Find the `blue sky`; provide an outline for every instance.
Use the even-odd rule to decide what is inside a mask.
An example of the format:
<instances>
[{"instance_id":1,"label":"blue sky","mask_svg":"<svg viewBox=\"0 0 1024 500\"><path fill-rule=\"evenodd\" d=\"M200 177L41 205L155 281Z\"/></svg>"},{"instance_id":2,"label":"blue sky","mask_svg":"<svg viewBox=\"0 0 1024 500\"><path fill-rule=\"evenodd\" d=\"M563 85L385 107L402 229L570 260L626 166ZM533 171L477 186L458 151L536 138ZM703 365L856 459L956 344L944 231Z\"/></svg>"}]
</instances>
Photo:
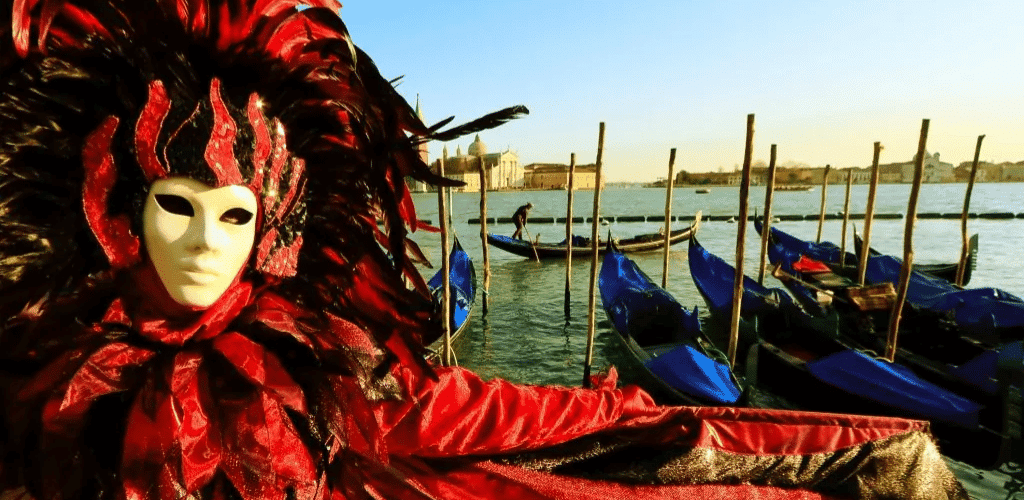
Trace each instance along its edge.
<instances>
[{"instance_id":1,"label":"blue sky","mask_svg":"<svg viewBox=\"0 0 1024 500\"><path fill-rule=\"evenodd\" d=\"M649 181L667 175L669 149L677 148L676 172L730 170L743 161L746 115L755 113L754 159L768 159L771 144L777 144L779 160L842 167L870 165L874 141L883 143L882 162L908 161L916 151L922 119L930 119L928 150L955 164L972 160L978 135L985 134L981 158L992 161L1024 161L1024 35L1021 31L1024 3L1017 0L961 2L914 0L856 1L669 1L541 0L415 2L392 0L349 0L340 11L355 43L371 55L385 77L405 76L398 90L412 103L418 95L428 124L454 115L456 124L511 104L526 104L531 115L481 135L491 152L509 147L518 153L521 163L568 162L572 152L581 164L595 161L599 122L606 122L604 176L609 181ZM448 145L451 154L473 140L469 137ZM442 144L431 143L431 156L440 155Z\"/></svg>"}]
</instances>

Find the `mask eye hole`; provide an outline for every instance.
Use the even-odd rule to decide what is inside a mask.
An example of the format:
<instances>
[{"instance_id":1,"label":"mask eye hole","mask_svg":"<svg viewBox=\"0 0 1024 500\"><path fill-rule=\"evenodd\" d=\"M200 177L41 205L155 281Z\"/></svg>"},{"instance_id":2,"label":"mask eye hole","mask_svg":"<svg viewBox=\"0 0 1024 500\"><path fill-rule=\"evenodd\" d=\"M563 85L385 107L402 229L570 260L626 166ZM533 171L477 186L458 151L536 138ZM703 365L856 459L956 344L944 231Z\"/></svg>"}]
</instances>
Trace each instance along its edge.
<instances>
[{"instance_id":1,"label":"mask eye hole","mask_svg":"<svg viewBox=\"0 0 1024 500\"><path fill-rule=\"evenodd\" d=\"M194 210L190 202L184 198L176 195L159 194L154 197L158 205L164 210L173 214L191 217L195 215Z\"/></svg>"},{"instance_id":2,"label":"mask eye hole","mask_svg":"<svg viewBox=\"0 0 1024 500\"><path fill-rule=\"evenodd\" d=\"M227 211L220 217L220 221L236 225L244 225L252 219L254 213L242 208L234 208Z\"/></svg>"}]
</instances>

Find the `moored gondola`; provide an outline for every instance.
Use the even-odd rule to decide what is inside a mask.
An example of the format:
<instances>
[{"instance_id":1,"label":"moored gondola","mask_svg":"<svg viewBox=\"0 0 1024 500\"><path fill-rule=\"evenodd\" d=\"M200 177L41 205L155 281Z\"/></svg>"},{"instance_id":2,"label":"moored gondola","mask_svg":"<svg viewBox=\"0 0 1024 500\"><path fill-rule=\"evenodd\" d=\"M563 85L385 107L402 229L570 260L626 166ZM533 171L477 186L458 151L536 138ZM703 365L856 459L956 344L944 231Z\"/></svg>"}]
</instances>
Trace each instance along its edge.
<instances>
[{"instance_id":1,"label":"moored gondola","mask_svg":"<svg viewBox=\"0 0 1024 500\"><path fill-rule=\"evenodd\" d=\"M964 335L990 346L998 346L1010 341L1024 340L1024 300L1003 290L989 287L961 289L946 280L914 270L911 274L907 292L906 304L913 308L912 314L926 322L947 321L954 325L959 335ZM827 264L830 273L810 275L819 287L842 293L852 285L851 278L827 263L831 261L827 254L831 245L803 241L772 226L770 238L774 243L769 246L769 257L773 264L786 259L795 263L802 257ZM865 284L879 286L898 283L903 261L895 257L881 254L868 258ZM780 256L779 252L785 252L789 257Z\"/></svg>"},{"instance_id":2,"label":"moored gondola","mask_svg":"<svg viewBox=\"0 0 1024 500\"><path fill-rule=\"evenodd\" d=\"M914 270L942 279L951 283L955 283L957 271L959 265L958 261L953 263L942 263L920 264L916 263L912 266ZM979 241L977 233L969 239L968 259L964 270L964 274L962 284L967 285L970 281L973 271L976 267ZM854 236L854 247L857 252L857 259L860 259L863 245L862 239L855 231ZM881 253L872 248L870 250L872 256L881 255Z\"/></svg>"},{"instance_id":3,"label":"moored gondola","mask_svg":"<svg viewBox=\"0 0 1024 500\"><path fill-rule=\"evenodd\" d=\"M449 259L449 268L451 299L450 330L450 341L453 342L463 334L468 327L475 300L476 286L476 279L475 270L471 259L456 236ZM443 271L439 270L427 283L434 300L440 308L443 298ZM442 348L443 339L426 339L431 353L427 358L435 358Z\"/></svg>"},{"instance_id":4,"label":"moored gondola","mask_svg":"<svg viewBox=\"0 0 1024 500\"><path fill-rule=\"evenodd\" d=\"M610 247L605 253L599 277L599 288L604 309L644 379L642 384L653 393L667 398L675 404L732 405L739 401L742 393L739 382L733 375L725 357L703 333L696 308L690 312L664 289L654 284L638 266L624 254Z\"/></svg>"}]
</instances>

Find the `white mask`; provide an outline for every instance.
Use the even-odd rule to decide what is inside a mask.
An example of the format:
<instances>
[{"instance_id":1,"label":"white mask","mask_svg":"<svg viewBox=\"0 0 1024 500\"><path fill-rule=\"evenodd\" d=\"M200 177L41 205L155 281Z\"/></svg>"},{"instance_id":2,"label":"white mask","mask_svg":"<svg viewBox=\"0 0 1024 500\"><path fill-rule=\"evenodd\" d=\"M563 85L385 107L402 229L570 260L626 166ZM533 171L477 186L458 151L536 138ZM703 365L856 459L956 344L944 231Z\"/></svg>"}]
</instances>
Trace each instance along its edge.
<instances>
[{"instance_id":1,"label":"white mask","mask_svg":"<svg viewBox=\"0 0 1024 500\"><path fill-rule=\"evenodd\" d=\"M186 178L168 178L154 181L146 198L143 216L143 228L145 247L161 281L171 297L181 305L208 308L225 292L248 260L254 243L257 209L257 199L250 189L240 184L213 188L201 182Z\"/></svg>"}]
</instances>

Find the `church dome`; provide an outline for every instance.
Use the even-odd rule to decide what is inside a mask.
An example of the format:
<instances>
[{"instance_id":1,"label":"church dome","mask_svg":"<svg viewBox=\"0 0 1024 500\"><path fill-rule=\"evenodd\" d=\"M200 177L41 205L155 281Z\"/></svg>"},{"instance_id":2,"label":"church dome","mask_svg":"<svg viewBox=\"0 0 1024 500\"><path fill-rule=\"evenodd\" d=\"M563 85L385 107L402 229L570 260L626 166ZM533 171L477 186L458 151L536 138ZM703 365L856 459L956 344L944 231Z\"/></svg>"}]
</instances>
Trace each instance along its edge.
<instances>
[{"instance_id":1,"label":"church dome","mask_svg":"<svg viewBox=\"0 0 1024 500\"><path fill-rule=\"evenodd\" d=\"M479 134L477 134L473 143L469 146L468 150L468 154L472 156L482 156L487 154L486 146L480 138Z\"/></svg>"}]
</instances>

